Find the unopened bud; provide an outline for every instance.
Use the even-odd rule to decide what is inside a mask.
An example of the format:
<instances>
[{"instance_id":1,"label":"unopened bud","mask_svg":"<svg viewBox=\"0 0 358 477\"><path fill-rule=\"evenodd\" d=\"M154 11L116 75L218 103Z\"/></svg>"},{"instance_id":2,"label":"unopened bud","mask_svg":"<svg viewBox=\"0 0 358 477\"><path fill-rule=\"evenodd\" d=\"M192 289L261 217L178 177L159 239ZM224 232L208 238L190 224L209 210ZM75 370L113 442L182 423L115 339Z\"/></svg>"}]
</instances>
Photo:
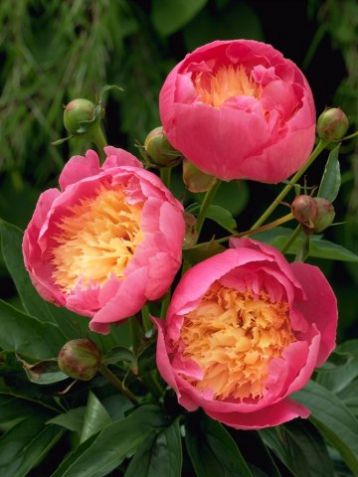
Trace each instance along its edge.
<instances>
[{"instance_id":1,"label":"unopened bud","mask_svg":"<svg viewBox=\"0 0 358 477\"><path fill-rule=\"evenodd\" d=\"M163 131L163 129L161 126L152 130L147 136L144 143L144 149L150 160L154 165L161 167L171 167L177 165L182 160L181 154L172 147L169 142Z\"/></svg>"},{"instance_id":2,"label":"unopened bud","mask_svg":"<svg viewBox=\"0 0 358 477\"><path fill-rule=\"evenodd\" d=\"M325 141L330 142L338 141L343 138L347 131L349 126L349 122L347 117L345 113L339 108L329 108L322 112L318 119L317 124L317 131L318 135L321 139Z\"/></svg>"},{"instance_id":3,"label":"unopened bud","mask_svg":"<svg viewBox=\"0 0 358 477\"><path fill-rule=\"evenodd\" d=\"M193 164L187 160L183 160L183 181L187 189L191 192L195 193L206 192L212 187L216 180L216 178L201 171Z\"/></svg>"},{"instance_id":4,"label":"unopened bud","mask_svg":"<svg viewBox=\"0 0 358 477\"><path fill-rule=\"evenodd\" d=\"M184 248L189 248L196 244L196 243L198 236L196 228L196 222L197 222L196 218L193 214L186 212L184 214L185 227Z\"/></svg>"},{"instance_id":5,"label":"unopened bud","mask_svg":"<svg viewBox=\"0 0 358 477\"><path fill-rule=\"evenodd\" d=\"M295 198L291 205L291 210L294 217L303 227L306 233L320 233L332 224L335 216L335 211L333 205L326 199L318 197L313 197L306 195L300 195Z\"/></svg>"},{"instance_id":6,"label":"unopened bud","mask_svg":"<svg viewBox=\"0 0 358 477\"><path fill-rule=\"evenodd\" d=\"M78 134L83 134L89 130L95 123L97 118L98 112L98 106L86 99L80 98L71 101L65 108L63 116L64 125L67 132L73 135Z\"/></svg>"},{"instance_id":7,"label":"unopened bud","mask_svg":"<svg viewBox=\"0 0 358 477\"><path fill-rule=\"evenodd\" d=\"M101 353L95 343L87 339L75 339L77 340L72 340L66 343L61 349L58 356L58 365L62 372L75 379L87 381L93 378L96 374L99 368L101 360Z\"/></svg>"},{"instance_id":8,"label":"unopened bud","mask_svg":"<svg viewBox=\"0 0 358 477\"><path fill-rule=\"evenodd\" d=\"M317 206L314 198L310 196L306 195L298 195L294 200L291 205L291 210L294 217L307 231L313 231L315 221L317 213Z\"/></svg>"},{"instance_id":9,"label":"unopened bud","mask_svg":"<svg viewBox=\"0 0 358 477\"><path fill-rule=\"evenodd\" d=\"M314 226L314 232L318 233L323 231L333 223L335 216L335 210L331 202L324 198L317 197L315 200L317 208L317 213Z\"/></svg>"}]
</instances>

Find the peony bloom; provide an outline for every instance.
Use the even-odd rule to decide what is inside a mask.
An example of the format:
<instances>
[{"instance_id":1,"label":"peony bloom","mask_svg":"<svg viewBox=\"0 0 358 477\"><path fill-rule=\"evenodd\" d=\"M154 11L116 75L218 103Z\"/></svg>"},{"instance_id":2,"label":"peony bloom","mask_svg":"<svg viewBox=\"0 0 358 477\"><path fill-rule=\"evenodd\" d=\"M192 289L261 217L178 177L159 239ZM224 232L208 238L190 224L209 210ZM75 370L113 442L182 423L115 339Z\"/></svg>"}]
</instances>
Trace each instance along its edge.
<instances>
[{"instance_id":1,"label":"peony bloom","mask_svg":"<svg viewBox=\"0 0 358 477\"><path fill-rule=\"evenodd\" d=\"M310 411L290 398L291 394L305 386L315 367L323 364L334 348L337 322L337 308L334 293L318 267L296 262L291 264L273 247L247 239L233 239L231 248L196 265L185 274L175 291L165 321L158 320L157 364L163 378L176 391L180 404L191 412L200 407L212 418L239 429L254 429L277 425L298 417L306 418Z\"/></svg>"},{"instance_id":2,"label":"peony bloom","mask_svg":"<svg viewBox=\"0 0 358 477\"><path fill-rule=\"evenodd\" d=\"M297 66L268 44L250 40L234 40L230 41L218 41L202 46L186 56L169 74L161 90L159 103L161 119L166 134L171 144L203 171L224 180L249 179L269 183L276 183L285 179L298 170L308 158L315 140L315 109L312 94L306 79Z\"/></svg>"},{"instance_id":3,"label":"peony bloom","mask_svg":"<svg viewBox=\"0 0 358 477\"><path fill-rule=\"evenodd\" d=\"M40 196L33 216L25 232L23 246L25 264L34 285L44 299L83 315L91 317L90 329L102 333L108 332L108 324L122 320L139 311L146 301L160 298L167 290L181 264L181 252L185 229L182 206L172 195L157 176L143 169L141 163L131 153L109 146L104 149L107 157L101 168L96 152L89 150L85 157L75 156L66 164L59 179L60 190L54 188L46 191Z\"/></svg>"}]
</instances>

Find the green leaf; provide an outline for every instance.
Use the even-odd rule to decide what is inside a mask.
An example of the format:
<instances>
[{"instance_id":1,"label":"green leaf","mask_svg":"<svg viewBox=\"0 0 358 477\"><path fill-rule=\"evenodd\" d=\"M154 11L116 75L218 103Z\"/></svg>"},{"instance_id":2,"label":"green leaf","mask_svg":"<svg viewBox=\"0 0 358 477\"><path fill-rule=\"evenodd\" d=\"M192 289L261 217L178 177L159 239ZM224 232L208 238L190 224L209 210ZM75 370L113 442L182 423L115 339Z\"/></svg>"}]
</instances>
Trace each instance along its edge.
<instances>
[{"instance_id":1,"label":"green leaf","mask_svg":"<svg viewBox=\"0 0 358 477\"><path fill-rule=\"evenodd\" d=\"M341 182L340 164L338 159L340 144L338 144L330 153L327 161L320 185L317 196L324 198L333 203L338 194L340 188Z\"/></svg>"},{"instance_id":2,"label":"green leaf","mask_svg":"<svg viewBox=\"0 0 358 477\"><path fill-rule=\"evenodd\" d=\"M236 228L236 221L230 212L224 208L220 206L216 205L209 205L206 215L208 218L214 221L222 227L230 232L234 231Z\"/></svg>"},{"instance_id":3,"label":"green leaf","mask_svg":"<svg viewBox=\"0 0 358 477\"><path fill-rule=\"evenodd\" d=\"M122 346L118 346L112 349L104 356L103 361L104 364L115 364L119 362L125 361L131 363L135 362L135 357L131 351L127 348Z\"/></svg>"},{"instance_id":4,"label":"green leaf","mask_svg":"<svg viewBox=\"0 0 358 477\"><path fill-rule=\"evenodd\" d=\"M66 340L60 329L54 324L42 322L17 310L4 301L0 300L0 324L1 328L0 339L0 347L5 351L18 353L23 356L37 360L47 359L56 357L60 349Z\"/></svg>"},{"instance_id":5,"label":"green leaf","mask_svg":"<svg viewBox=\"0 0 358 477\"><path fill-rule=\"evenodd\" d=\"M358 255L343 247L330 241L324 239L319 235L313 235L310 240L310 246L309 253L310 257L358 263ZM272 245L279 249L283 248L293 232L292 229L282 227L278 227L274 229L266 232L262 232L252 235L254 239L259 240ZM291 254L296 254L299 249L302 245L304 238L303 236L299 236L295 242L291 245L286 253Z\"/></svg>"},{"instance_id":6,"label":"green leaf","mask_svg":"<svg viewBox=\"0 0 358 477\"><path fill-rule=\"evenodd\" d=\"M47 321L54 321L48 305L37 293L30 280L24 265L22 251L22 243L23 233L19 228L0 219L1 248L5 263L10 274L14 282L26 312L40 319Z\"/></svg>"},{"instance_id":7,"label":"green leaf","mask_svg":"<svg viewBox=\"0 0 358 477\"><path fill-rule=\"evenodd\" d=\"M152 342L139 354L138 359L138 369L139 375L143 375L148 372L149 372L154 369L156 369L156 342Z\"/></svg>"},{"instance_id":8,"label":"green leaf","mask_svg":"<svg viewBox=\"0 0 358 477\"><path fill-rule=\"evenodd\" d=\"M78 453L68 466L61 472L55 472L53 477L104 477L114 469L119 466L128 454L136 452L139 446L152 434L159 431L165 424L162 412L158 407L150 405L146 405L140 407L127 417L121 421L115 422L104 428L98 436L93 441L82 453Z\"/></svg>"},{"instance_id":9,"label":"green leaf","mask_svg":"<svg viewBox=\"0 0 358 477\"><path fill-rule=\"evenodd\" d=\"M340 454L347 465L355 475L358 475L358 421L341 400L334 394L319 384L312 381L303 390L298 393L294 394L294 398L306 406L311 410L313 423L321 433Z\"/></svg>"},{"instance_id":10,"label":"green leaf","mask_svg":"<svg viewBox=\"0 0 358 477\"><path fill-rule=\"evenodd\" d=\"M36 412L37 408L26 403L14 397L0 394L0 423L3 423L11 421L15 419L23 418L29 416L35 412Z\"/></svg>"},{"instance_id":11,"label":"green leaf","mask_svg":"<svg viewBox=\"0 0 358 477\"><path fill-rule=\"evenodd\" d=\"M338 394L339 397L355 416L358 417L358 379L357 379L353 381Z\"/></svg>"},{"instance_id":12,"label":"green leaf","mask_svg":"<svg viewBox=\"0 0 358 477\"><path fill-rule=\"evenodd\" d=\"M161 476L170 477L181 477L182 459L182 451L180 430L178 419L173 424L162 431L155 437L151 436L139 449L130 463L124 477L157 477Z\"/></svg>"},{"instance_id":13,"label":"green leaf","mask_svg":"<svg viewBox=\"0 0 358 477\"><path fill-rule=\"evenodd\" d=\"M76 433L80 434L83 427L83 423L86 409L86 407L82 406L77 408L71 409L64 413L58 415L51 419L46 422L46 424L50 424L59 426Z\"/></svg>"},{"instance_id":14,"label":"green leaf","mask_svg":"<svg viewBox=\"0 0 358 477\"><path fill-rule=\"evenodd\" d=\"M88 394L88 399L83 421L83 426L81 431L80 440L80 444L99 432L105 427L112 422L110 417L107 411L96 396L91 392Z\"/></svg>"},{"instance_id":15,"label":"green leaf","mask_svg":"<svg viewBox=\"0 0 358 477\"><path fill-rule=\"evenodd\" d=\"M356 378L358 377L358 339L347 341L336 348L335 352L324 366L317 371L316 381L328 389L336 393L340 392ZM341 362L335 363L333 362L333 358L337 356L340 358Z\"/></svg>"},{"instance_id":16,"label":"green leaf","mask_svg":"<svg viewBox=\"0 0 358 477\"><path fill-rule=\"evenodd\" d=\"M296 420L284 426L262 430L260 433L266 445L272 449L280 459L292 473L296 477L305 477L309 476L322 477L333 477L334 475L332 462L328 454L326 446L321 436L315 428L307 421Z\"/></svg>"},{"instance_id":17,"label":"green leaf","mask_svg":"<svg viewBox=\"0 0 358 477\"><path fill-rule=\"evenodd\" d=\"M41 361L37 362L33 364L29 363L22 359L18 355L17 359L21 362L24 369L29 380L34 383L40 385L47 385L56 383L68 379L68 376L61 371L58 366L56 359Z\"/></svg>"},{"instance_id":18,"label":"green leaf","mask_svg":"<svg viewBox=\"0 0 358 477\"><path fill-rule=\"evenodd\" d=\"M189 418L187 423L185 441L187 449L197 477L215 477L219 476L226 477L254 477L236 444L226 429L220 424L201 414Z\"/></svg>"},{"instance_id":19,"label":"green leaf","mask_svg":"<svg viewBox=\"0 0 358 477\"><path fill-rule=\"evenodd\" d=\"M8 477L26 477L31 469L36 466L63 435L63 430L57 428L53 426L48 426L44 427L43 417L31 416L15 426L0 439L0 475Z\"/></svg>"},{"instance_id":20,"label":"green leaf","mask_svg":"<svg viewBox=\"0 0 358 477\"><path fill-rule=\"evenodd\" d=\"M195 245L194 247L183 250L183 256L186 261L193 265L202 261L208 258L224 251L225 247L219 244L213 240L208 243Z\"/></svg>"},{"instance_id":21,"label":"green leaf","mask_svg":"<svg viewBox=\"0 0 358 477\"><path fill-rule=\"evenodd\" d=\"M180 29L194 17L204 6L207 2L207 0L153 0L152 5L151 19L154 26L160 35L167 36L175 32Z\"/></svg>"}]
</instances>

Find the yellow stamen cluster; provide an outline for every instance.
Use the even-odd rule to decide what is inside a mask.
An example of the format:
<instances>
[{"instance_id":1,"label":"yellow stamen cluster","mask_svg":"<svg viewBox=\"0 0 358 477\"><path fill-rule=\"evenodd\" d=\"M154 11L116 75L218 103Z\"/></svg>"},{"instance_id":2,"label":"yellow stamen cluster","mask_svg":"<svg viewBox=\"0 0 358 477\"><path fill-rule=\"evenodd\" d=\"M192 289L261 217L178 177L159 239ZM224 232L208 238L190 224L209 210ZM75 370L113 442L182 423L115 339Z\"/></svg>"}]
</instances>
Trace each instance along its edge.
<instances>
[{"instance_id":1,"label":"yellow stamen cluster","mask_svg":"<svg viewBox=\"0 0 358 477\"><path fill-rule=\"evenodd\" d=\"M230 98L238 96L250 96L258 98L261 96L262 91L262 87L250 78L245 69L242 65L235 67L231 65L229 66L224 66L220 68L208 78L206 73L200 73L195 77L194 82L199 99L203 102L215 107L217 107Z\"/></svg>"},{"instance_id":2,"label":"yellow stamen cluster","mask_svg":"<svg viewBox=\"0 0 358 477\"><path fill-rule=\"evenodd\" d=\"M125 269L133 256L136 248L143 238L141 227L141 220L142 204L129 205L120 186L112 188L103 184L94 196L83 199L69 209L68 215L64 216L58 226L60 230L55 239L59 246L54 248L52 262L54 266L53 278L55 283L65 292L70 292L79 282L82 287L104 284L112 274L120 278L123 277Z\"/></svg>"},{"instance_id":3,"label":"yellow stamen cluster","mask_svg":"<svg viewBox=\"0 0 358 477\"><path fill-rule=\"evenodd\" d=\"M203 298L197 308L186 315L181 332L181 339L184 344L184 357L194 360L201 368L204 374L203 379L190 381L200 390L211 390L216 398L221 400L229 398L241 400L247 398L256 399L262 397L265 387L265 381L268 375L269 365L272 359L280 356L285 347L295 340L291 327L288 315L288 304L284 302L273 302L264 291L257 295L250 291L241 292L215 283Z\"/></svg>"}]
</instances>

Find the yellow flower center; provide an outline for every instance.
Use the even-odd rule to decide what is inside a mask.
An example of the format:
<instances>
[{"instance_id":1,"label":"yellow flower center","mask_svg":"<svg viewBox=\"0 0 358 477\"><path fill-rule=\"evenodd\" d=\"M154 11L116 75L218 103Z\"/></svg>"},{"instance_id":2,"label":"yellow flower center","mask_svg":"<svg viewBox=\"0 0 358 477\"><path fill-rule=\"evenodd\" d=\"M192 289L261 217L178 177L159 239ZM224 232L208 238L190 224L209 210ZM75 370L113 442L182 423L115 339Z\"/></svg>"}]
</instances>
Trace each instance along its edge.
<instances>
[{"instance_id":1,"label":"yellow flower center","mask_svg":"<svg viewBox=\"0 0 358 477\"><path fill-rule=\"evenodd\" d=\"M125 196L120 186L110 189L107 185L102 185L94 197L87 198L70 208L68 216L63 217L59 225L60 233L54 238L59 245L53 249L53 262L54 267L53 278L56 284L65 292L70 292L79 282L82 287L104 284L112 274L119 278L123 277L124 272L134 253L137 246L143 239L143 234L141 228L141 215L143 204L130 205L126 201Z\"/></svg>"},{"instance_id":2,"label":"yellow flower center","mask_svg":"<svg viewBox=\"0 0 358 477\"><path fill-rule=\"evenodd\" d=\"M237 67L231 65L219 68L216 73L209 76L209 78L207 73L200 73L194 78L194 83L199 99L203 102L215 107L217 107L230 98L238 96L250 96L258 98L261 96L262 91L262 87L250 78L245 69L242 65Z\"/></svg>"},{"instance_id":3,"label":"yellow flower center","mask_svg":"<svg viewBox=\"0 0 358 477\"><path fill-rule=\"evenodd\" d=\"M223 400L229 398L240 400L246 398L256 399L262 397L271 360L280 356L285 347L295 340L289 321L287 302L273 302L264 291L257 295L250 291L241 292L215 283L203 298L198 307L185 316L183 326L181 330L181 339L184 344L183 357L194 360L201 368L204 374L203 380L190 380L199 390L211 390L214 394L215 398Z\"/></svg>"}]
</instances>

